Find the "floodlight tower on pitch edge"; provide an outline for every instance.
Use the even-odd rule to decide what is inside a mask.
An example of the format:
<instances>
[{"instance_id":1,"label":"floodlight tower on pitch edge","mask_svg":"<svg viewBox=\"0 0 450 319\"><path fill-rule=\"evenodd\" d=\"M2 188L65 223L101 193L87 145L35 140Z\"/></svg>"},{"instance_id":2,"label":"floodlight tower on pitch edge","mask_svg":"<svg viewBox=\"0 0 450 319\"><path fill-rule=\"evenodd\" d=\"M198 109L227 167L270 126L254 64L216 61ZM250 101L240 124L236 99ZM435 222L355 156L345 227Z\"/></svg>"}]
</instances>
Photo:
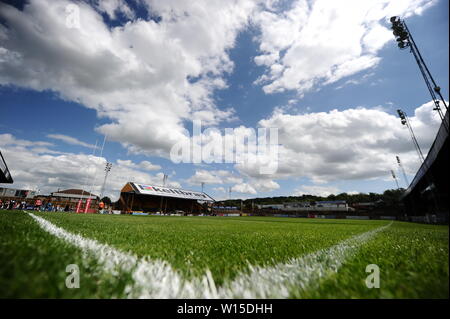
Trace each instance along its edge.
<instances>
[{"instance_id":1,"label":"floodlight tower on pitch edge","mask_svg":"<svg viewBox=\"0 0 450 319\"><path fill-rule=\"evenodd\" d=\"M419 157L421 165L425 160L423 154L416 138L411 125L407 116L406 113L399 109L398 108L397 112L401 120L402 125L408 126L407 127L409 131L415 147Z\"/></svg>"},{"instance_id":2,"label":"floodlight tower on pitch edge","mask_svg":"<svg viewBox=\"0 0 450 319\"><path fill-rule=\"evenodd\" d=\"M105 188L107 177L112 167L112 163L107 162L105 166L105 174L103 184L101 189L100 200L102 200L103 196L103 195Z\"/></svg>"},{"instance_id":3,"label":"floodlight tower on pitch edge","mask_svg":"<svg viewBox=\"0 0 450 319\"><path fill-rule=\"evenodd\" d=\"M419 145L416 138L407 116L402 110L398 109L397 111L401 120L402 125L406 125L408 128L415 147L420 159L420 163L426 166L427 172L429 169ZM431 195L433 199L434 204L436 208L436 210L439 210L439 206L435 193L435 192L432 188L431 193ZM432 176L428 177L427 178L427 174L425 178L426 178L430 184L434 184L433 181L434 178Z\"/></svg>"},{"instance_id":4,"label":"floodlight tower on pitch edge","mask_svg":"<svg viewBox=\"0 0 450 319\"><path fill-rule=\"evenodd\" d=\"M392 176L396 183L397 189L401 190L400 189L397 178L393 170L391 170L391 172Z\"/></svg>"},{"instance_id":5,"label":"floodlight tower on pitch edge","mask_svg":"<svg viewBox=\"0 0 450 319\"><path fill-rule=\"evenodd\" d=\"M409 47L410 51L413 55L419 67L435 106L433 110L437 111L441 119L444 124L445 129L449 132L449 124L444 120L445 118L443 113L441 109L440 103L441 101L444 106L447 112L448 111L448 107L446 102L441 93L441 88L437 85L432 76L416 44L404 20L401 20L398 16L394 16L389 19L391 20L393 33L398 43L398 47L403 50ZM438 98L436 94L439 96L440 100L439 102Z\"/></svg>"},{"instance_id":6,"label":"floodlight tower on pitch edge","mask_svg":"<svg viewBox=\"0 0 450 319\"><path fill-rule=\"evenodd\" d=\"M402 164L401 163L399 156L396 156L397 162L402 172L406 185L407 188L409 185L409 181L407 177L406 173Z\"/></svg>"}]
</instances>

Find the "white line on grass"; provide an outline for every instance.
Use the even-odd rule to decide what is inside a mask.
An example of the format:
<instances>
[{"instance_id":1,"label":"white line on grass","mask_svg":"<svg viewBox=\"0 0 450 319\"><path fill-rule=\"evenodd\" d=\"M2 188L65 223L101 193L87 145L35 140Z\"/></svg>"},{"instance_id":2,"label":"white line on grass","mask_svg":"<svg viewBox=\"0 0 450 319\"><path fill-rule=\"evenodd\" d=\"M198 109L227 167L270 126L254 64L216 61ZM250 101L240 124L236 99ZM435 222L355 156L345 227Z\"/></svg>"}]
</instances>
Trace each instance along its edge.
<instances>
[{"instance_id":1,"label":"white line on grass","mask_svg":"<svg viewBox=\"0 0 450 319\"><path fill-rule=\"evenodd\" d=\"M127 286L125 292L126 296L130 298L288 298L293 290L297 292L315 288L320 280L336 272L347 259L356 254L357 249L379 232L390 226L392 223L347 239L327 249L322 249L310 254L268 267L254 266L249 265L249 270L239 274L234 280L224 283L221 287L216 287L209 269L201 278L186 279L168 263L164 261L138 257L132 254L121 251L92 239L85 238L80 235L71 233L32 213L28 213L41 228L53 235L74 245L83 251L87 256L96 258L106 271L117 275L121 272L132 273L133 283Z\"/></svg>"}]
</instances>

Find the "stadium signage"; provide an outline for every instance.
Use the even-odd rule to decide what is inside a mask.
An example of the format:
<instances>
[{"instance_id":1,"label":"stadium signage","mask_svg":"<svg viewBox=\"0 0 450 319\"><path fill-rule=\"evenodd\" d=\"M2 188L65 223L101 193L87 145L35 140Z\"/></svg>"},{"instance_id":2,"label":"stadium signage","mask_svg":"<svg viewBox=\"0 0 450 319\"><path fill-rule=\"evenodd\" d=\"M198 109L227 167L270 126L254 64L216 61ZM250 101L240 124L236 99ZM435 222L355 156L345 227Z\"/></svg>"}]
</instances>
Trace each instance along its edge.
<instances>
[{"instance_id":1,"label":"stadium signage","mask_svg":"<svg viewBox=\"0 0 450 319\"><path fill-rule=\"evenodd\" d=\"M181 198L188 199L192 199L210 201L213 199L204 193L200 192L189 191L180 189L172 188L157 186L147 185L134 183L137 190L138 188L139 193L144 194L160 196L165 196Z\"/></svg>"}]
</instances>

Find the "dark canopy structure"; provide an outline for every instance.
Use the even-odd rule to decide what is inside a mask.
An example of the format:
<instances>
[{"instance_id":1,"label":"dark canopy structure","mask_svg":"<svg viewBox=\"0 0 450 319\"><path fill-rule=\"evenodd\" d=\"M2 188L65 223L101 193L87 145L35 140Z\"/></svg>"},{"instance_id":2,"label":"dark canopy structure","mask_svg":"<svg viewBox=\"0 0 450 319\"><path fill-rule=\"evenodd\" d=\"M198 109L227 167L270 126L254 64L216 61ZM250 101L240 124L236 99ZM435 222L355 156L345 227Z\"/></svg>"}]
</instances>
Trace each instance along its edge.
<instances>
[{"instance_id":1,"label":"dark canopy structure","mask_svg":"<svg viewBox=\"0 0 450 319\"><path fill-rule=\"evenodd\" d=\"M208 195L206 193L167 187L128 182L122 189L120 194L119 205L120 210L126 212L138 211L154 213L158 212L166 214L168 213L195 214L205 213L205 203L214 202L214 199Z\"/></svg>"},{"instance_id":2,"label":"dark canopy structure","mask_svg":"<svg viewBox=\"0 0 450 319\"><path fill-rule=\"evenodd\" d=\"M405 205L407 214L415 216L430 214L438 215L442 221L448 221L449 209L450 208L449 201L449 149L448 132L444 124L449 124L449 115L447 110L444 120L441 125L434 141L425 159L405 193L402 199Z\"/></svg>"},{"instance_id":3,"label":"dark canopy structure","mask_svg":"<svg viewBox=\"0 0 450 319\"><path fill-rule=\"evenodd\" d=\"M7 165L5 160L0 150L0 183L13 183L13 180Z\"/></svg>"}]
</instances>

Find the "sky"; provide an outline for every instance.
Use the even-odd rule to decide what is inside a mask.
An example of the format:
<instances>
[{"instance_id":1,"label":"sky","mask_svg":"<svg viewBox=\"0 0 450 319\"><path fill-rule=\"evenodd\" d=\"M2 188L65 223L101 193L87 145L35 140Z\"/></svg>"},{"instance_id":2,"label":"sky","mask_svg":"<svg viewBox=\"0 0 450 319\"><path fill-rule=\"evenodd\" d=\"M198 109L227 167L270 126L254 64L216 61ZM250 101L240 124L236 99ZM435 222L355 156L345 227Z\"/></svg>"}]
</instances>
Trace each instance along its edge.
<instances>
[{"instance_id":1,"label":"sky","mask_svg":"<svg viewBox=\"0 0 450 319\"><path fill-rule=\"evenodd\" d=\"M401 125L396 109L406 111L422 150L426 154L441 123L412 54L407 50L398 50L388 19L395 15L404 19L444 96L448 100L449 77L448 0L292 0L235 0L225 1L139 0L69 1L32 0L27 1L3 1L0 5L0 148L15 181L10 187L38 190L42 194L68 188L81 188L100 195L106 162L113 163L103 194L117 200L123 186L129 181L162 186L164 173L169 176L165 185L200 191L204 182L204 191L215 199L290 196L309 194L324 196L331 194L380 192L397 187L389 171L396 171L400 187L406 187L421 165L406 127ZM396 154L401 160L409 181L404 180L396 161ZM225 154L232 154L232 160L226 160Z\"/></svg>"}]
</instances>

